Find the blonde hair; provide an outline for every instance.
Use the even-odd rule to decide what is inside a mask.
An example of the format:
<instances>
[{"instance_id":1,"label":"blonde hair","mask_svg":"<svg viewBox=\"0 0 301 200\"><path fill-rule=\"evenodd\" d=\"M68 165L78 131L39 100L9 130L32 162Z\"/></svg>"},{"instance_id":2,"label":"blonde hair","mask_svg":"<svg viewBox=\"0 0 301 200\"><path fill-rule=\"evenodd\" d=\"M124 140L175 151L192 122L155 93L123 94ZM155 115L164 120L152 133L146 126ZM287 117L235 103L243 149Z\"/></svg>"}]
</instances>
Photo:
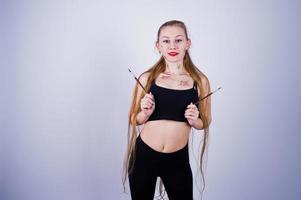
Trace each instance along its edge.
<instances>
[{"instance_id":1,"label":"blonde hair","mask_svg":"<svg viewBox=\"0 0 301 200\"><path fill-rule=\"evenodd\" d=\"M136 83L133 94L131 107L130 107L128 119L128 127L127 150L125 156L123 170L123 174L122 181L124 190L125 192L125 183L128 175L132 172L133 168L133 164L132 164L135 160L135 147L137 135L137 124L136 120L137 114L141 111L139 102L145 94L144 90L139 97L137 93L138 89L138 84ZM205 187L205 181L203 171L203 159L207 144L208 140L209 132L209 123L208 108L206 105L205 101L201 101L198 105L200 116L203 123L204 135L203 144L201 149L200 158L200 170L202 175L202 179L204 184L203 191ZM184 57L183 64L185 69L196 83L198 88L200 89L200 97L204 97L208 93L204 89L204 87L209 87L208 91L210 88L209 84L206 86L203 85L200 76L202 76L207 79L207 78L193 63L187 50ZM159 74L165 71L166 64L162 55L159 60L150 68L145 72L140 75L141 76L146 73L150 74L149 75L145 87L146 91L149 91L152 82L157 78ZM177 20L173 20L165 23L161 25L158 31L157 38L157 42L158 42L161 30L165 27L170 26L177 26L183 28L183 29L188 40L187 30L185 24L182 22ZM160 181L159 188L159 193L162 198L164 194L162 181Z\"/></svg>"}]
</instances>

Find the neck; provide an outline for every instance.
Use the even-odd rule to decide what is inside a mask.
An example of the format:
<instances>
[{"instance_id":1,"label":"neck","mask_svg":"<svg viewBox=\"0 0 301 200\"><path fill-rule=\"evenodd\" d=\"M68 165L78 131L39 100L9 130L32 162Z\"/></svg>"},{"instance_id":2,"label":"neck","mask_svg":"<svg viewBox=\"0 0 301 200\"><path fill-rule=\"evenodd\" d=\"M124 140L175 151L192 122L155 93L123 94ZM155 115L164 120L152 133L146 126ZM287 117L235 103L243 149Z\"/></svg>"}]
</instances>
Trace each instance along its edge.
<instances>
[{"instance_id":1,"label":"neck","mask_svg":"<svg viewBox=\"0 0 301 200\"><path fill-rule=\"evenodd\" d=\"M185 70L182 62L176 63L174 63L166 62L166 67L165 72L170 74L177 75L186 74L186 71Z\"/></svg>"}]
</instances>

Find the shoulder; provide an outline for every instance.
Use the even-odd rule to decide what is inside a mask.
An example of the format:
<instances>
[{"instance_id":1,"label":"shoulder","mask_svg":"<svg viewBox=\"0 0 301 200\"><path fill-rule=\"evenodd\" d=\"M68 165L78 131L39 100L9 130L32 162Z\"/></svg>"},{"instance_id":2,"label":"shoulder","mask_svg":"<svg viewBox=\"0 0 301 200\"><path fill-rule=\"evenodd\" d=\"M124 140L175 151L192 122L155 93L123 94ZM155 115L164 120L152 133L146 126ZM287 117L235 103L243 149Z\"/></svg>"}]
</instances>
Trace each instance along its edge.
<instances>
[{"instance_id":1,"label":"shoulder","mask_svg":"<svg viewBox=\"0 0 301 200\"><path fill-rule=\"evenodd\" d=\"M200 72L199 75L201 82L203 88L205 89L209 87L209 79L208 78L204 73Z\"/></svg>"},{"instance_id":2,"label":"shoulder","mask_svg":"<svg viewBox=\"0 0 301 200\"><path fill-rule=\"evenodd\" d=\"M138 78L141 83L141 84L146 85L148 79L150 74L150 72L144 72L138 77L140 78Z\"/></svg>"},{"instance_id":3,"label":"shoulder","mask_svg":"<svg viewBox=\"0 0 301 200\"><path fill-rule=\"evenodd\" d=\"M200 97L201 91L201 90L205 92L203 93L210 93L210 85L208 77L203 73L201 72L198 73L201 83L201 87L200 85L201 88L198 88L198 93Z\"/></svg>"}]
</instances>

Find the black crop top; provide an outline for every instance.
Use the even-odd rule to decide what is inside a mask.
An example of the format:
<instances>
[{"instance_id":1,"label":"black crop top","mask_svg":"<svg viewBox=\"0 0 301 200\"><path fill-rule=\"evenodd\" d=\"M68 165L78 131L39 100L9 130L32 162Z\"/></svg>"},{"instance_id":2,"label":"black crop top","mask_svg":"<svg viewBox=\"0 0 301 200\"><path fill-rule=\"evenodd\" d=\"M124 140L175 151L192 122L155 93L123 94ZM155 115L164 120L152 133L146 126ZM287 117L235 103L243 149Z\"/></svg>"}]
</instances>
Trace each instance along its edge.
<instances>
[{"instance_id":1,"label":"black crop top","mask_svg":"<svg viewBox=\"0 0 301 200\"><path fill-rule=\"evenodd\" d=\"M154 95L155 103L155 109L154 111L147 121L159 120L163 119L170 120L185 122L187 122L187 120L184 115L185 111L187 107L191 102L194 103L198 101L198 93L197 88L195 82L193 87L192 88L183 90L171 89L159 86L153 81L149 91Z\"/></svg>"}]
</instances>

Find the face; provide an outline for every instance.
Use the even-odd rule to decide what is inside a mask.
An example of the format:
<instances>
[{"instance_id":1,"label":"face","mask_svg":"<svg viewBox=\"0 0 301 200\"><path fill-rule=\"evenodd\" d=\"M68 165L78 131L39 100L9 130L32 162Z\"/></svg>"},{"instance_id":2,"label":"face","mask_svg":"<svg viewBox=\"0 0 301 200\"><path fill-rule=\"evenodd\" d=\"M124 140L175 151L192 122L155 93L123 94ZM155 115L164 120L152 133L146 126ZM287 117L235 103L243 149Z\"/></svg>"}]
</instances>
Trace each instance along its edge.
<instances>
[{"instance_id":1,"label":"face","mask_svg":"<svg viewBox=\"0 0 301 200\"><path fill-rule=\"evenodd\" d=\"M189 48L191 44L191 43L190 39L187 39L185 35L185 31L181 27L177 26L167 26L162 29L160 33L159 40L156 44L156 46L158 50L167 61L172 62L182 62L186 52Z\"/></svg>"}]
</instances>

